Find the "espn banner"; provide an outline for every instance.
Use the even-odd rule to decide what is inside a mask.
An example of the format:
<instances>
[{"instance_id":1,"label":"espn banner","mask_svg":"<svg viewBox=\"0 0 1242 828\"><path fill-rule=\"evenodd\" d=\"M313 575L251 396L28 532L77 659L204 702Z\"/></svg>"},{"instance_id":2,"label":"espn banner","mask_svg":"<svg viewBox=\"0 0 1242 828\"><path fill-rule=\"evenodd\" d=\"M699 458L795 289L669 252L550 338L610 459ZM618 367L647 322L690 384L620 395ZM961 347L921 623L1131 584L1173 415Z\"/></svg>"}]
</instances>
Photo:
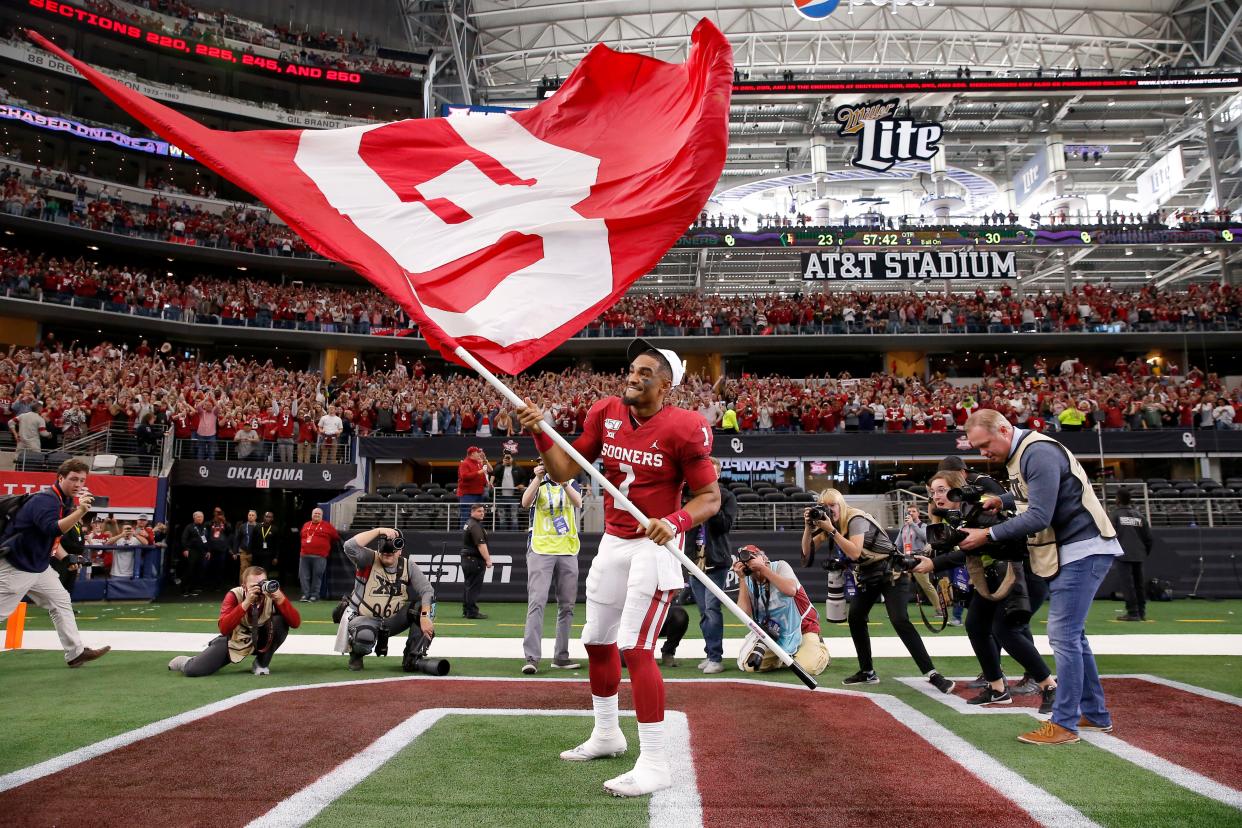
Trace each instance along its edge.
<instances>
[{"instance_id":1,"label":"espn banner","mask_svg":"<svg viewBox=\"0 0 1242 828\"><path fill-rule=\"evenodd\" d=\"M825 280L845 280L850 281L887 280L960 279L1014 279L1018 278L1015 252L952 250L883 251L849 252L842 251L802 253L802 273L804 281Z\"/></svg>"}]
</instances>

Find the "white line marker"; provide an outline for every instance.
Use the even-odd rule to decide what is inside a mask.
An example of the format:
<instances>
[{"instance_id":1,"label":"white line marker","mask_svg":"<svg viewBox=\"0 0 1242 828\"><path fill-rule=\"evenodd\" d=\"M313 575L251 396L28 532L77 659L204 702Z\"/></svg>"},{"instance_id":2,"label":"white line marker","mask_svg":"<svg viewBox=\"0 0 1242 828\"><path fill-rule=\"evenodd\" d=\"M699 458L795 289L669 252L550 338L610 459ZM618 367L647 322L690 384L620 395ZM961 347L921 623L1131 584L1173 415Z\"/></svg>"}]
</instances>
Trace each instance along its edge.
<instances>
[{"instance_id":1,"label":"white line marker","mask_svg":"<svg viewBox=\"0 0 1242 828\"><path fill-rule=\"evenodd\" d=\"M1079 733L1081 739L1155 774L1176 785L1242 811L1242 792L1236 790L1185 767L1172 762L1109 734L1083 731ZM1036 709L1024 707L988 707L968 705L964 699L950 694L941 694L920 678L903 677L898 680L962 714L969 715L1026 715L1039 720L1046 720ZM1129 678L1147 680L1232 704L1242 704L1242 699L1190 685L1140 674L1102 675L1101 678Z\"/></svg>"},{"instance_id":2,"label":"white line marker","mask_svg":"<svg viewBox=\"0 0 1242 828\"><path fill-rule=\"evenodd\" d=\"M592 716L591 711L577 710L454 708L433 708L422 710L393 728L367 747L250 823L248 828L300 828L372 774L446 716L453 715L486 716ZM702 811L690 751L688 719L683 712L666 710L669 755L676 757L672 768L673 786L653 795L649 804L650 825L659 828L678 826L702 828Z\"/></svg>"}]
</instances>

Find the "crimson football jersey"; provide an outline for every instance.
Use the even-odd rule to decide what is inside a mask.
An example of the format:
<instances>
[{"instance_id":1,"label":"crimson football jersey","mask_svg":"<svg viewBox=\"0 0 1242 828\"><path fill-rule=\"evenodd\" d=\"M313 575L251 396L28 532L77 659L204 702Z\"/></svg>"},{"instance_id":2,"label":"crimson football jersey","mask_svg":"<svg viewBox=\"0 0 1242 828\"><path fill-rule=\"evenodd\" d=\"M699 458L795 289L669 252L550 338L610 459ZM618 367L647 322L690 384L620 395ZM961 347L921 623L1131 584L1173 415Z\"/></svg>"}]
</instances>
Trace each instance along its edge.
<instances>
[{"instance_id":1,"label":"crimson football jersey","mask_svg":"<svg viewBox=\"0 0 1242 828\"><path fill-rule=\"evenodd\" d=\"M716 473L710 461L713 439L711 430L702 416L695 412L667 405L636 429L629 407L617 396L598 401L588 412L582 433L573 446L590 461L602 460L605 477L633 502L648 518L659 519L680 509L683 480L693 492L716 481ZM628 512L614 505L612 496L605 493L606 533L621 538L641 537L646 533Z\"/></svg>"}]
</instances>

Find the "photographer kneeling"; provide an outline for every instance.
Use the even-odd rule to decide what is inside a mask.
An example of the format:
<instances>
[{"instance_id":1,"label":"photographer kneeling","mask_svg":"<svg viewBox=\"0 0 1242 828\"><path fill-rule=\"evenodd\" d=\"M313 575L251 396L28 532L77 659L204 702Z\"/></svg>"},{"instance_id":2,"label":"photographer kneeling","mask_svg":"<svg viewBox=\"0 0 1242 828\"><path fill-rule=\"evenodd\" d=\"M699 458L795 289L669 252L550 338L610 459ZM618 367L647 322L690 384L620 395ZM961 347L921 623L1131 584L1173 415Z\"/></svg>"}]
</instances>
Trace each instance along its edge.
<instances>
[{"instance_id":1,"label":"photographer kneeling","mask_svg":"<svg viewBox=\"0 0 1242 828\"><path fill-rule=\"evenodd\" d=\"M899 555L891 539L872 515L847 505L843 495L835 489L825 489L820 496L820 506L806 510L802 546L803 566L812 564L817 547L827 540L851 562L857 592L850 604L848 619L852 639L856 649L860 670L843 681L845 685L879 683L873 667L870 638L867 626L869 611L882 596L891 624L920 670L937 689L949 694L956 684L937 671L908 615L912 584L910 571L917 563L916 558Z\"/></svg>"},{"instance_id":2,"label":"photographer kneeling","mask_svg":"<svg viewBox=\"0 0 1242 828\"><path fill-rule=\"evenodd\" d=\"M344 551L355 567L354 589L349 597L337 638L338 650L349 654L348 668L352 671L362 671L364 657L371 654L387 655L388 637L409 630L401 666L405 671L424 670L423 657L435 633L433 615L434 592L429 580L419 567L403 555L404 539L400 531L392 528L378 528L357 534L345 542ZM446 675L448 662L440 661L444 671L435 670L435 674ZM375 551L368 546L378 539L380 543ZM413 602L415 596L419 599L417 608Z\"/></svg>"},{"instance_id":3,"label":"photographer kneeling","mask_svg":"<svg viewBox=\"0 0 1242 828\"><path fill-rule=\"evenodd\" d=\"M789 564L782 561L771 562L764 551L753 545L741 547L734 556L733 570L737 575L740 586L737 603L744 612L756 621L778 645L788 653L811 675L819 675L830 665L830 657L826 643L821 639L818 615ZM783 666L776 654L768 650L757 634L751 631L743 643L737 660L738 668L745 672L769 672Z\"/></svg>"},{"instance_id":4,"label":"photographer kneeling","mask_svg":"<svg viewBox=\"0 0 1242 828\"><path fill-rule=\"evenodd\" d=\"M920 557L915 572L939 572L966 565L975 588L971 591L965 625L972 648L980 665L985 683L978 695L968 700L968 705L1010 705L1013 699L1001 668L998 644L1022 665L1027 676L1038 685L1042 696L1040 713L1051 713L1057 683L1026 632L1031 610L1023 563L1015 560L998 560L986 554L990 547L985 547L968 559L966 552L956 546L965 533L958 528L994 524L1002 521L986 512L981 502L986 497L979 486L967 486L965 473L958 471L940 471L929 480L928 489L933 505L928 536L934 558ZM1012 550L1006 557L1024 557L1025 543L1008 544Z\"/></svg>"},{"instance_id":5,"label":"photographer kneeling","mask_svg":"<svg viewBox=\"0 0 1242 828\"><path fill-rule=\"evenodd\" d=\"M230 590L222 601L218 625L221 634L211 641L203 652L196 656L176 656L168 663L168 670L181 672L188 677L210 676L229 663L236 663L253 653L255 660L252 671L256 675L269 675L272 657L286 639L289 629L300 627L301 620L297 609L281 590L278 581L268 580L265 568L252 565L243 572L240 586Z\"/></svg>"}]
</instances>

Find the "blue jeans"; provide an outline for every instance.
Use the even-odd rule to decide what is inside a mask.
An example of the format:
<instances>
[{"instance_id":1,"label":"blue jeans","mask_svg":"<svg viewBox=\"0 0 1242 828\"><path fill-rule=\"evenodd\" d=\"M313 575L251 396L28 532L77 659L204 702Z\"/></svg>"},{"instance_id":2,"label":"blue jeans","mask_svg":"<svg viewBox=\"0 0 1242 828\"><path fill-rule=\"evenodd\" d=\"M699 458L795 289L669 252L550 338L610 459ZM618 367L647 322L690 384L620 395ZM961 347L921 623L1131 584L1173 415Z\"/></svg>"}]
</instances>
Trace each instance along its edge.
<instances>
[{"instance_id":1,"label":"blue jeans","mask_svg":"<svg viewBox=\"0 0 1242 828\"><path fill-rule=\"evenodd\" d=\"M704 636L706 656L709 661L721 662L723 657L723 637L724 627L721 604L718 598L714 595L695 577L691 576L690 581L691 590L700 612L700 628ZM718 567L704 573L723 590L729 570L727 567Z\"/></svg>"},{"instance_id":2,"label":"blue jeans","mask_svg":"<svg viewBox=\"0 0 1242 828\"><path fill-rule=\"evenodd\" d=\"M464 494L459 497L459 517L461 525L464 527L470 516L471 509L474 504L483 502L483 495L479 494Z\"/></svg>"},{"instance_id":3,"label":"blue jeans","mask_svg":"<svg viewBox=\"0 0 1242 828\"><path fill-rule=\"evenodd\" d=\"M1114 556L1097 554L1061 567L1057 575L1048 581L1050 596L1047 635L1054 654L1058 686L1051 721L1076 733L1080 716L1084 716L1102 727L1111 724L1111 717L1107 710L1097 667L1085 633L1085 624L1089 609L1098 590L1111 568Z\"/></svg>"},{"instance_id":4,"label":"blue jeans","mask_svg":"<svg viewBox=\"0 0 1242 828\"><path fill-rule=\"evenodd\" d=\"M193 438L196 444L196 459L201 460L216 460L216 453L217 438L215 435L209 436L204 436L195 434Z\"/></svg>"}]
</instances>

